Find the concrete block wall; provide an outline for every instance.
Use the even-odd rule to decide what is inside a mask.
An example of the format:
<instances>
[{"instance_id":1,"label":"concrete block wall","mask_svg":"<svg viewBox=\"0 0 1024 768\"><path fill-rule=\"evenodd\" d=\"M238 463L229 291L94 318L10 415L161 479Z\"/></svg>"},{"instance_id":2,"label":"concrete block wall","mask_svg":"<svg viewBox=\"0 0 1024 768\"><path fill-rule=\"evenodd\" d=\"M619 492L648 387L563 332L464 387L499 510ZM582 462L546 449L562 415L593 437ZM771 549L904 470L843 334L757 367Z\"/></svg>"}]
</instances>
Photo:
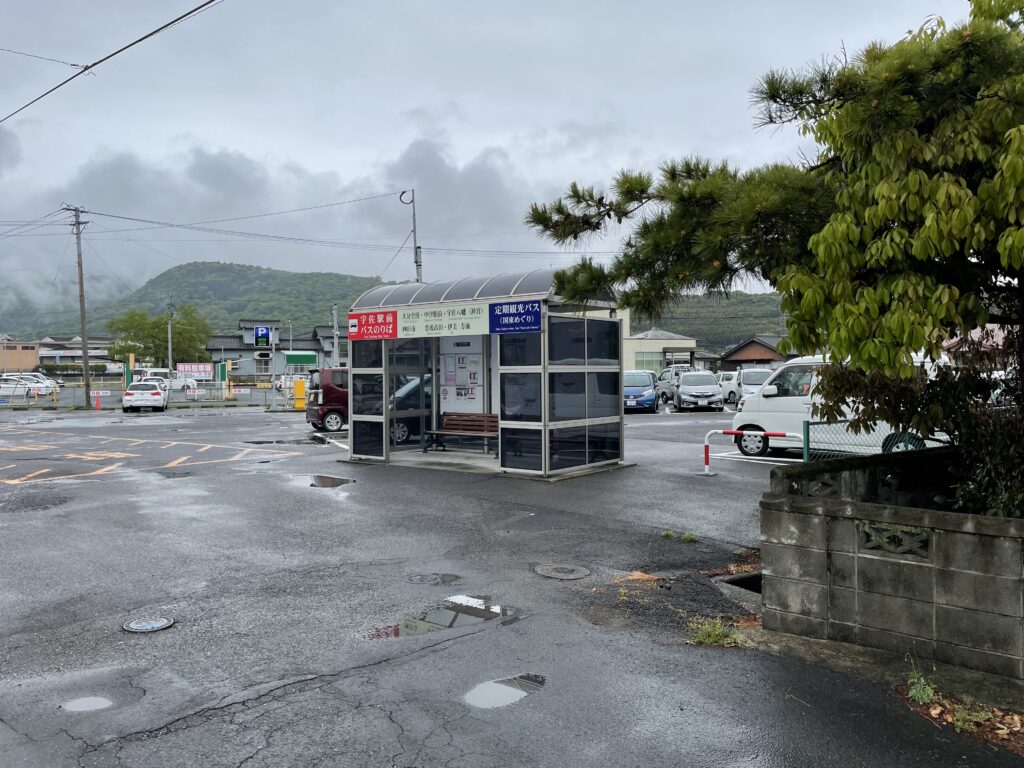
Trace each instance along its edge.
<instances>
[{"instance_id":1,"label":"concrete block wall","mask_svg":"<svg viewBox=\"0 0 1024 768\"><path fill-rule=\"evenodd\" d=\"M890 506L841 498L837 495L818 497L777 492L796 485L773 482L773 491L765 494L761 502L764 625L767 629L882 648L1016 678L1024 678L1024 522L943 511ZM810 465L796 469L805 478Z\"/></svg>"}]
</instances>

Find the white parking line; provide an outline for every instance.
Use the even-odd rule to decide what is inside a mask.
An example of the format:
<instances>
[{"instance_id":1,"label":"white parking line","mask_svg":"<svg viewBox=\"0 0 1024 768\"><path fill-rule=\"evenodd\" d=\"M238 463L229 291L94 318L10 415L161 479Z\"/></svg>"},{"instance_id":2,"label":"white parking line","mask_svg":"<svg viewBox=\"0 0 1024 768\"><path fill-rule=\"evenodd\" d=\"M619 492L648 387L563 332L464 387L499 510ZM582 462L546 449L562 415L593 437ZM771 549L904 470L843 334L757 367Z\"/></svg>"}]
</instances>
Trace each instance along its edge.
<instances>
[{"instance_id":1,"label":"white parking line","mask_svg":"<svg viewBox=\"0 0 1024 768\"><path fill-rule=\"evenodd\" d=\"M347 444L345 444L328 437L329 438L325 438L326 442L330 444L340 448L344 450L350 450Z\"/></svg>"}]
</instances>

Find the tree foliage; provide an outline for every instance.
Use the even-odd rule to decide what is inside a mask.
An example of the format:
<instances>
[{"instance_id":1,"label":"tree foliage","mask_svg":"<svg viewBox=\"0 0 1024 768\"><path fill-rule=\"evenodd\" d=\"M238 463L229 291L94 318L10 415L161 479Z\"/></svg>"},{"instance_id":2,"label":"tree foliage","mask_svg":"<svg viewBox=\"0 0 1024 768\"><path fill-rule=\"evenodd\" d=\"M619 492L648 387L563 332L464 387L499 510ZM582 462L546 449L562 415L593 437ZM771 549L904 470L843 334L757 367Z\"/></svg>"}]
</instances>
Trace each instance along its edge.
<instances>
[{"instance_id":1,"label":"tree foliage","mask_svg":"<svg viewBox=\"0 0 1024 768\"><path fill-rule=\"evenodd\" d=\"M135 309L126 312L106 323L107 330L116 338L110 352L115 359L127 360L129 354L134 353L138 362L147 361L160 367L170 367L167 357L167 338L168 314L153 316L142 310ZM210 325L193 306L185 305L177 308L171 323L174 361L205 361L210 359L205 347L211 332Z\"/></svg>"},{"instance_id":2,"label":"tree foliage","mask_svg":"<svg viewBox=\"0 0 1024 768\"><path fill-rule=\"evenodd\" d=\"M795 122L819 144L826 183L835 190L836 208L822 229L808 241L814 259L789 266L777 279L789 317L789 338L798 352L826 351L856 369L909 379L915 375L911 355L920 349L938 359L944 342L992 321L1014 328L1024 319L1020 277L1024 259L1024 39L1018 29L1019 3L973 2L971 19L955 27L935 18L893 46L870 46L851 61L834 62L803 73L769 73L755 89L765 123Z\"/></svg>"},{"instance_id":3,"label":"tree foliage","mask_svg":"<svg viewBox=\"0 0 1024 768\"><path fill-rule=\"evenodd\" d=\"M573 183L562 197L548 204L533 204L526 217L526 223L560 244L608 232L611 227L631 219L634 227L623 242L621 252L608 267L584 258L579 264L556 275L556 289L567 299L583 304L612 287L618 290L620 304L640 315L658 319L681 294L694 292L729 293L739 278L750 277L771 282L790 263L807 259L807 239L820 228L833 208L832 197L821 176L788 165L771 165L745 172L698 157L664 164L656 177L643 172L621 171L607 193Z\"/></svg>"}]
</instances>

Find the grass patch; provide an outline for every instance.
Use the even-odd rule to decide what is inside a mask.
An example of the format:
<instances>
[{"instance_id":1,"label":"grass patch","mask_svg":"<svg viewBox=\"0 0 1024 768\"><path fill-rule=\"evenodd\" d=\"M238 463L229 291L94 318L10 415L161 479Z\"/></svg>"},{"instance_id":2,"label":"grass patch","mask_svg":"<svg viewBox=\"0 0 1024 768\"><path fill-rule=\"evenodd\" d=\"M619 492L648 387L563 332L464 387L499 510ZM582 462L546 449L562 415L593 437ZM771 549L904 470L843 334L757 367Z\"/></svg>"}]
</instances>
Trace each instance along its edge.
<instances>
[{"instance_id":1,"label":"grass patch","mask_svg":"<svg viewBox=\"0 0 1024 768\"><path fill-rule=\"evenodd\" d=\"M662 538L667 539L673 539L677 538L676 533L671 530L665 530L661 535Z\"/></svg>"},{"instance_id":2,"label":"grass patch","mask_svg":"<svg viewBox=\"0 0 1024 768\"><path fill-rule=\"evenodd\" d=\"M723 647L730 647L738 645L738 640L734 629L723 622L721 618L701 619L690 622L688 626L690 633L689 640L690 644Z\"/></svg>"},{"instance_id":3,"label":"grass patch","mask_svg":"<svg viewBox=\"0 0 1024 768\"><path fill-rule=\"evenodd\" d=\"M699 542L699 537L695 534L691 532L687 532L683 534L682 539L684 542L693 543Z\"/></svg>"}]
</instances>

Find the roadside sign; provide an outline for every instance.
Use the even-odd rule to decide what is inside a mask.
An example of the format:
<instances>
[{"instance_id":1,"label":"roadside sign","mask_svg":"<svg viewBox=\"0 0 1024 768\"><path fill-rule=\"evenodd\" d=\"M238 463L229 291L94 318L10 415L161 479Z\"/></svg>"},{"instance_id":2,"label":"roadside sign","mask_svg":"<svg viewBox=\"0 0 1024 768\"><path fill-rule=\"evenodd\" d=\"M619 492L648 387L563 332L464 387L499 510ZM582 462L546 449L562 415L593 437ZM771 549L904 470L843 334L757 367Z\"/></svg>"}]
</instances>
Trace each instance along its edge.
<instances>
[{"instance_id":1,"label":"roadside sign","mask_svg":"<svg viewBox=\"0 0 1024 768\"><path fill-rule=\"evenodd\" d=\"M541 301L526 301L524 302L508 302L494 303L490 305L490 317L489 330L491 334L522 333L535 333L541 331Z\"/></svg>"},{"instance_id":2,"label":"roadside sign","mask_svg":"<svg viewBox=\"0 0 1024 768\"><path fill-rule=\"evenodd\" d=\"M271 326L254 326L254 345L257 347L271 347Z\"/></svg>"},{"instance_id":3,"label":"roadside sign","mask_svg":"<svg viewBox=\"0 0 1024 768\"><path fill-rule=\"evenodd\" d=\"M110 396L112 391L105 390L92 390L92 394L95 396Z\"/></svg>"},{"instance_id":4,"label":"roadside sign","mask_svg":"<svg viewBox=\"0 0 1024 768\"><path fill-rule=\"evenodd\" d=\"M232 388L232 394L248 394L250 389L244 388Z\"/></svg>"}]
</instances>

